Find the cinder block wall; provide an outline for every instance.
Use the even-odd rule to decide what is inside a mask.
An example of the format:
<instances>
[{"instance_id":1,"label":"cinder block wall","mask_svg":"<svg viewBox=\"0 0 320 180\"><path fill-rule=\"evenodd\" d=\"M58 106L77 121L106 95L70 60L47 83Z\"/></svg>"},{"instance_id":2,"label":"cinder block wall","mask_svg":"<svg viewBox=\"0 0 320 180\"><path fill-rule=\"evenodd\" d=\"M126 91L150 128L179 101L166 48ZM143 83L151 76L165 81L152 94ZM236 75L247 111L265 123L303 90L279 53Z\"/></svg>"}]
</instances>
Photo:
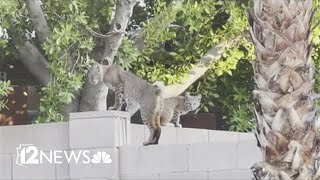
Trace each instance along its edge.
<instances>
[{"instance_id":1,"label":"cinder block wall","mask_svg":"<svg viewBox=\"0 0 320 180\"><path fill-rule=\"evenodd\" d=\"M256 161L261 161L260 152L256 146L255 137L250 133L243 133L169 127L163 128L160 144L146 147L142 146L142 142L148 138L149 132L146 126L130 124L130 118L128 113L115 111L105 111L101 112L87 112L70 114L70 122L29 125L0 127L0 180L84 180L123 179L131 180L136 179L204 179L208 180L251 179L251 173L249 169ZM97 164L67 163L67 159L62 159L62 164L53 164L45 163L37 165L30 165L23 167L16 164L17 153L16 149L21 144L31 144L48 154L53 150L78 151L90 150L90 158L95 152L103 151L111 154L112 164Z\"/></svg>"}]
</instances>

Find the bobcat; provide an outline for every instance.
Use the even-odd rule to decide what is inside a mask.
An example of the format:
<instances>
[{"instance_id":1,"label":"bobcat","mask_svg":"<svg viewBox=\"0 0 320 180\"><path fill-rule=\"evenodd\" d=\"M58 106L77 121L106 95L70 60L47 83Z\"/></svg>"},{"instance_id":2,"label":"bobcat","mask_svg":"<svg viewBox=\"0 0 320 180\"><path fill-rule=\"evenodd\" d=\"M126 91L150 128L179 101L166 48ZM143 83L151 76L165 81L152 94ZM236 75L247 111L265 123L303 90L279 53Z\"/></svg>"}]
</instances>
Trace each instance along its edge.
<instances>
[{"instance_id":1,"label":"bobcat","mask_svg":"<svg viewBox=\"0 0 320 180\"><path fill-rule=\"evenodd\" d=\"M90 67L100 72L96 74L92 73L94 71L90 70L88 75L90 83L96 84L100 81L105 83L105 85L115 92L115 104L107 109L112 110L121 110L122 106L124 100L131 102L137 102L140 106L140 111L142 119L144 123L148 127L150 131L150 135L148 140L143 143L144 146L158 143L161 133L160 118L160 114L162 110L163 106L162 90L148 83L132 73L124 70L118 65L102 65L95 63Z\"/></svg>"},{"instance_id":2,"label":"bobcat","mask_svg":"<svg viewBox=\"0 0 320 180\"><path fill-rule=\"evenodd\" d=\"M171 121L174 123L175 127L183 127L180 123L180 116L185 114L189 112L190 111L196 110L200 105L201 98L202 96L200 94L196 96L192 96L188 93L185 93L185 96L182 96L172 97L164 99L164 105L162 113L161 111L160 120L161 126L165 126Z\"/></svg>"}]
</instances>

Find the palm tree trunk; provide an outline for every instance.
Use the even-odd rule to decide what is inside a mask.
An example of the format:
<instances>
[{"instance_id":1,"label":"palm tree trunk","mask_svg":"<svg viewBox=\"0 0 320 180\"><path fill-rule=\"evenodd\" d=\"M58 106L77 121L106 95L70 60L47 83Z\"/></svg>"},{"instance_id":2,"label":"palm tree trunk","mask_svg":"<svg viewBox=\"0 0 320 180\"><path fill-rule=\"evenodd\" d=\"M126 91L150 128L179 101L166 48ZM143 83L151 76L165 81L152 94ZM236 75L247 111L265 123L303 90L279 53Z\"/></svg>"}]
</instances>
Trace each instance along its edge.
<instances>
[{"instance_id":1,"label":"palm tree trunk","mask_svg":"<svg viewBox=\"0 0 320 180\"><path fill-rule=\"evenodd\" d=\"M314 73L311 56L311 20L313 16L312 4L312 0L254 0L254 7L249 10L249 21L251 38L255 46L256 52L256 60L253 65L256 86L253 92L255 99L257 100L255 108L256 129L255 133L259 148L261 149L263 156L263 162L258 162L252 167L254 178L258 180L316 180L320 179L319 160L319 136L317 122L315 95L313 89L315 81L313 77Z\"/></svg>"}]
</instances>

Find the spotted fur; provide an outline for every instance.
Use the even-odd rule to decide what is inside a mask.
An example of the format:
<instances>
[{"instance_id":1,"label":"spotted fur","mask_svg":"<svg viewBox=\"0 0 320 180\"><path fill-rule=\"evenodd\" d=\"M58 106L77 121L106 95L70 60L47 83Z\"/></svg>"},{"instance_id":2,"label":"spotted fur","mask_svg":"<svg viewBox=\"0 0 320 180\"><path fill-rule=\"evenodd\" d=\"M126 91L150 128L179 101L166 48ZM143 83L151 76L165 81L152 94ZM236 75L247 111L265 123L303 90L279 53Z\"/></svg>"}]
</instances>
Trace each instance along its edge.
<instances>
[{"instance_id":1,"label":"spotted fur","mask_svg":"<svg viewBox=\"0 0 320 180\"><path fill-rule=\"evenodd\" d=\"M201 96L200 94L196 96L192 96L188 93L186 93L185 96L180 96L168 98L164 99L164 106L160 116L160 122L162 126L166 126L170 121L176 126L174 127L183 127L180 123L180 116L185 114L189 112L190 111L196 110L200 105L201 100Z\"/></svg>"},{"instance_id":2,"label":"spotted fur","mask_svg":"<svg viewBox=\"0 0 320 180\"><path fill-rule=\"evenodd\" d=\"M160 118L160 114L162 111L163 105L162 90L148 83L132 73L124 70L120 66L114 65L101 65L95 62L92 67L96 69L100 73L96 74L89 74L90 82L96 83L100 81L104 82L106 85L108 87L115 92L115 104L107 109L112 110L116 110L120 111L122 107L124 99L128 103L133 102L137 102L140 106L140 111L142 119L145 125L149 128L150 132L150 136L148 140L143 143L144 145L157 144L159 140L161 133Z\"/></svg>"}]
</instances>

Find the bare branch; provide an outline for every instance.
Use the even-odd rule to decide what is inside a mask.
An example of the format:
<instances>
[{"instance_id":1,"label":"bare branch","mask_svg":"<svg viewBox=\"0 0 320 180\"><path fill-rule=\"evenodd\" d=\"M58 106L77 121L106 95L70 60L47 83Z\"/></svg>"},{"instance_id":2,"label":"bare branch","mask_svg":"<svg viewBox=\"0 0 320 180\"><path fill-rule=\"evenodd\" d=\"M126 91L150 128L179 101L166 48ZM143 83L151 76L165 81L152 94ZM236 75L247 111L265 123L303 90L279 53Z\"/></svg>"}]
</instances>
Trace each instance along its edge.
<instances>
[{"instance_id":1,"label":"bare branch","mask_svg":"<svg viewBox=\"0 0 320 180\"><path fill-rule=\"evenodd\" d=\"M18 54L16 58L20 60L29 71L41 84L46 85L48 84L51 79L51 73L49 72L47 59L45 58L36 46L32 44L28 41L24 41L18 38L19 34L15 25L16 23L15 19L11 18L9 20L10 24L10 28L8 29L9 35L12 39L12 41L14 45L17 50Z\"/></svg>"},{"instance_id":2,"label":"bare branch","mask_svg":"<svg viewBox=\"0 0 320 180\"><path fill-rule=\"evenodd\" d=\"M47 22L44 16L42 9L40 5L40 1L38 0L25 0L28 10L33 27L35 29L36 33L37 36L40 42L41 43L45 42L48 37L49 32L49 28L47 24Z\"/></svg>"},{"instance_id":3,"label":"bare branch","mask_svg":"<svg viewBox=\"0 0 320 180\"><path fill-rule=\"evenodd\" d=\"M115 32L109 32L105 34L103 34L96 32L90 28L88 26L87 30L94 36L98 38L106 38L116 34L120 34L123 33L123 34L127 32L123 31Z\"/></svg>"},{"instance_id":4,"label":"bare branch","mask_svg":"<svg viewBox=\"0 0 320 180\"><path fill-rule=\"evenodd\" d=\"M106 101L108 93L108 89L104 84L103 82L99 82L98 84L93 84L89 82L88 77L81 92L81 99L79 107L79 111L81 112L92 111L103 111L107 109L107 106ZM94 73L98 73L100 72L96 72ZM88 70L91 71L91 69Z\"/></svg>"},{"instance_id":5,"label":"bare branch","mask_svg":"<svg viewBox=\"0 0 320 180\"><path fill-rule=\"evenodd\" d=\"M117 5L116 7L115 16L112 22L110 32L111 32L115 33L111 36L106 37L105 42L104 52L103 54L102 61L106 60L107 61L111 63L113 62L115 54L117 53L119 47L120 47L124 34L125 33L118 33L121 32L125 32L126 29L130 18L131 17L133 12L133 8L138 1L139 3L139 0L119 0Z\"/></svg>"},{"instance_id":6,"label":"bare branch","mask_svg":"<svg viewBox=\"0 0 320 180\"><path fill-rule=\"evenodd\" d=\"M221 58L221 54L222 54L225 48L229 48L232 43L233 42L225 41L218 44L214 47L209 50L192 69L191 69L188 74L190 74L178 84L168 85L170 86L165 87L164 92L164 96L165 98L175 96L177 96L183 92L190 86L198 79L204 75L205 73L209 68L210 64L217 61Z\"/></svg>"},{"instance_id":7,"label":"bare branch","mask_svg":"<svg viewBox=\"0 0 320 180\"><path fill-rule=\"evenodd\" d=\"M15 45L19 54L19 58L20 60L29 71L41 84L46 85L50 80L51 75L48 69L48 63L46 59L35 46L28 41L24 43L15 44ZM18 42L13 42L16 43Z\"/></svg>"},{"instance_id":8,"label":"bare branch","mask_svg":"<svg viewBox=\"0 0 320 180\"><path fill-rule=\"evenodd\" d=\"M164 98L181 95L180 94L183 92L198 79L205 74L205 73L209 68L210 64L220 59L224 49L230 47L233 42L234 41L223 41L218 44L214 47L209 50L200 60L189 72L189 76L182 80L182 83L167 86L164 88L164 92L163 94ZM130 115L132 116L139 110L139 106L135 106L131 108L130 109Z\"/></svg>"},{"instance_id":9,"label":"bare branch","mask_svg":"<svg viewBox=\"0 0 320 180\"><path fill-rule=\"evenodd\" d=\"M116 7L115 16L112 22L111 27L108 34L104 36L104 47L103 54L102 58L95 60L99 61L103 61L105 60L112 64L114 57L118 50L120 46L127 27L128 23L133 11L133 8L139 0L119 0ZM81 93L81 97L79 111L91 111L106 110L106 100L108 92L108 88L105 87L103 83L95 85L93 85L87 81L85 83ZM98 40L99 45L102 42ZM95 56L97 57L101 56L96 54ZM95 33L92 30L91 33Z\"/></svg>"}]
</instances>

